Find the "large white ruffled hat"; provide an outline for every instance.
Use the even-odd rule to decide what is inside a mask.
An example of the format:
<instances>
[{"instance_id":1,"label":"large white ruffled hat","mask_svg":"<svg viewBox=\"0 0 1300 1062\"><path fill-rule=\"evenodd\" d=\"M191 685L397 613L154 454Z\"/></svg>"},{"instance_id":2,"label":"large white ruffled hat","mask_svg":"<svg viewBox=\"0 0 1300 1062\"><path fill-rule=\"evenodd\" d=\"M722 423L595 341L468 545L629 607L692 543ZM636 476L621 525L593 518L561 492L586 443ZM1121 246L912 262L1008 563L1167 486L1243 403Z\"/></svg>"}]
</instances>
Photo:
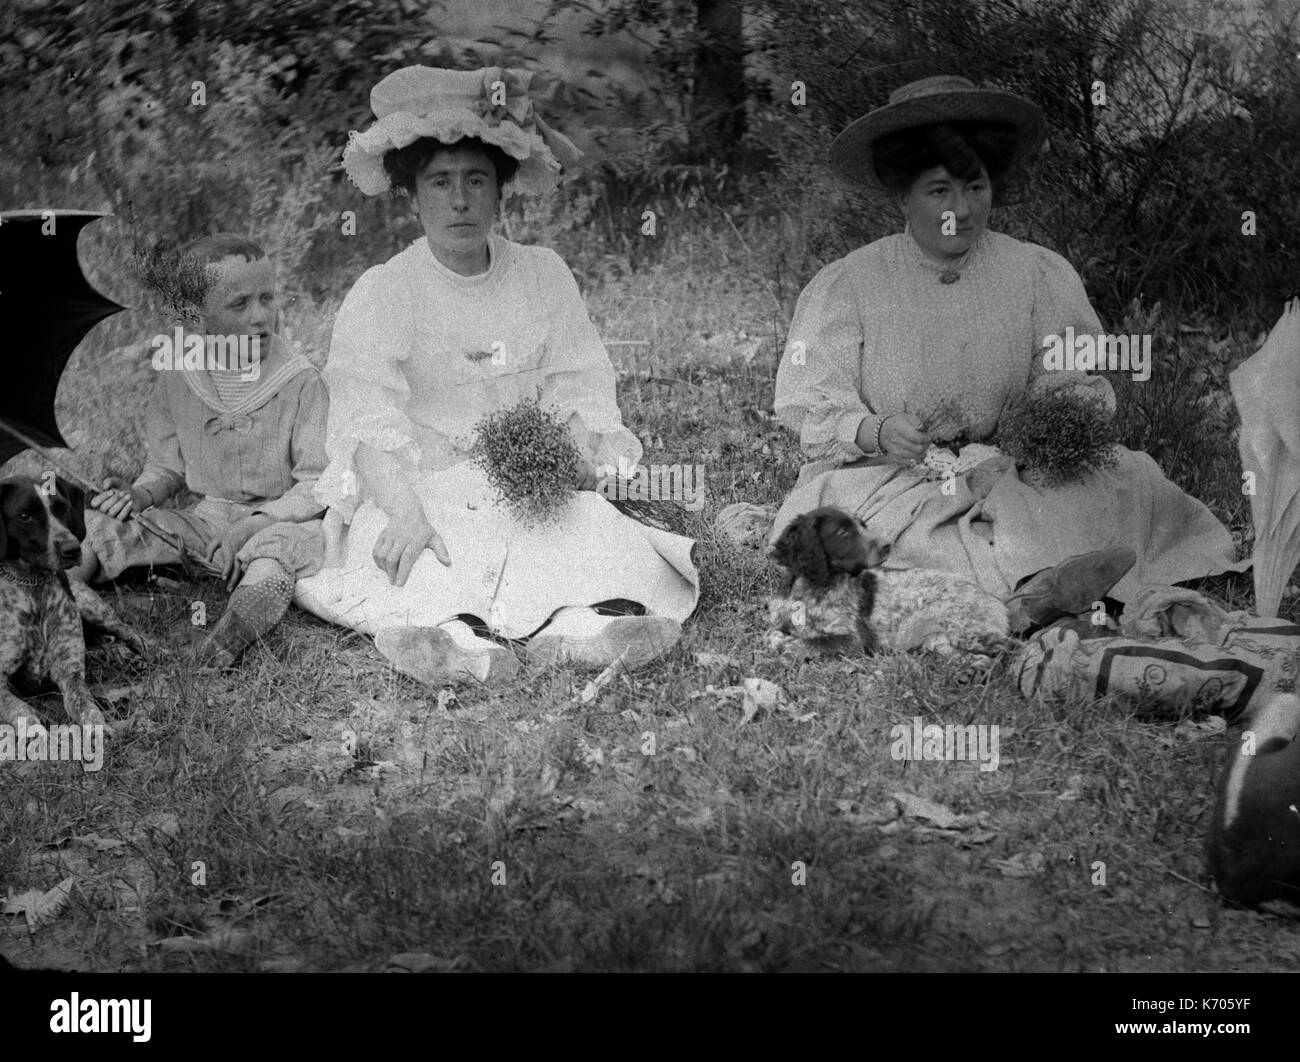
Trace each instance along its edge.
<instances>
[{"instance_id":1,"label":"large white ruffled hat","mask_svg":"<svg viewBox=\"0 0 1300 1062\"><path fill-rule=\"evenodd\" d=\"M530 91L539 75L532 71L495 67L472 71L460 71L416 65L402 68L383 78L371 91L371 107L377 119L365 132L351 131L343 156L343 169L365 195L378 195L392 186L381 159L390 150L402 148L425 136L450 144L469 136L495 146L520 162L516 175L506 186L505 193L540 194L554 188L561 172L577 163L582 154L568 138L550 128L536 113Z\"/></svg>"}]
</instances>

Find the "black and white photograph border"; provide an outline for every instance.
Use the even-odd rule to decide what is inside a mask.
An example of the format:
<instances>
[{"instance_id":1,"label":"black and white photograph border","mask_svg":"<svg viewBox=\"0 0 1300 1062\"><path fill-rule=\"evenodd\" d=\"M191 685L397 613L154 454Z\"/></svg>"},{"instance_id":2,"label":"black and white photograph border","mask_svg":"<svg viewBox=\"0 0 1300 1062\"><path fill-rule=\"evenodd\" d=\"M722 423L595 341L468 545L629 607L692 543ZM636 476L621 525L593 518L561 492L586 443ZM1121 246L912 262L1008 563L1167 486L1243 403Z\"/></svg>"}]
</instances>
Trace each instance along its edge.
<instances>
[{"instance_id":1,"label":"black and white photograph border","mask_svg":"<svg viewBox=\"0 0 1300 1062\"><path fill-rule=\"evenodd\" d=\"M84 972L956 972L1269 973L1300 969L1300 196L1300 0L225 0L14 0L0 17L0 309L6 328L0 483L0 953L12 968ZM1248 1022L1251 1016L1116 1009L1107 1022ZM96 723L94 770L72 731Z\"/></svg>"}]
</instances>

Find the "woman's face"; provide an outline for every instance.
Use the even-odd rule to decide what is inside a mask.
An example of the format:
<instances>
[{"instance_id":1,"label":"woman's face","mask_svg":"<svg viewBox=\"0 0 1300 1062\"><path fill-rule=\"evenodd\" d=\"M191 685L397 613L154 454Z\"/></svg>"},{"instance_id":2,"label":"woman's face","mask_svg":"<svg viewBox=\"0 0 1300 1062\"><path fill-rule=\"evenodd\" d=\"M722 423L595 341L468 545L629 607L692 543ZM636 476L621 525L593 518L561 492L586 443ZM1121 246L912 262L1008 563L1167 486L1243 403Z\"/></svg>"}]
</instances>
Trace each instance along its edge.
<instances>
[{"instance_id":1,"label":"woman's face","mask_svg":"<svg viewBox=\"0 0 1300 1062\"><path fill-rule=\"evenodd\" d=\"M500 197L493 163L486 153L478 149L449 148L434 155L417 177L414 194L416 208L434 256L449 268L466 275L484 272L488 267L487 242L498 208Z\"/></svg>"},{"instance_id":2,"label":"woman's face","mask_svg":"<svg viewBox=\"0 0 1300 1062\"><path fill-rule=\"evenodd\" d=\"M958 257L968 250L986 227L992 204L992 185L983 166L978 177L968 181L955 177L943 165L921 172L908 191L899 198L903 211L910 221L913 237L923 250L936 257Z\"/></svg>"}]
</instances>

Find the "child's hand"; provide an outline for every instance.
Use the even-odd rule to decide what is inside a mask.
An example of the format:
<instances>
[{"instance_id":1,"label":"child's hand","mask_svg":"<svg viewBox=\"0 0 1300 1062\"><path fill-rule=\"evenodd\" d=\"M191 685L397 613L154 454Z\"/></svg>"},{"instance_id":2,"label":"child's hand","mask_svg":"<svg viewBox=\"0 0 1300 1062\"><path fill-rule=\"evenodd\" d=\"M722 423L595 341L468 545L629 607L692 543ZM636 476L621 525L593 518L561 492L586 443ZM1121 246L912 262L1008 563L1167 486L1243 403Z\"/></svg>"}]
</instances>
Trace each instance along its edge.
<instances>
[{"instance_id":1,"label":"child's hand","mask_svg":"<svg viewBox=\"0 0 1300 1062\"><path fill-rule=\"evenodd\" d=\"M125 521L135 512L143 511L150 506L151 500L144 491L133 488L122 488L119 480L110 477L105 479L103 491L92 498L90 503L91 507L119 521Z\"/></svg>"},{"instance_id":2,"label":"child's hand","mask_svg":"<svg viewBox=\"0 0 1300 1062\"><path fill-rule=\"evenodd\" d=\"M276 522L275 518L267 514L254 514L237 521L229 526L223 534L220 547L214 559L221 567L227 590L233 590L242 574L237 555L239 551L254 534Z\"/></svg>"}]
</instances>

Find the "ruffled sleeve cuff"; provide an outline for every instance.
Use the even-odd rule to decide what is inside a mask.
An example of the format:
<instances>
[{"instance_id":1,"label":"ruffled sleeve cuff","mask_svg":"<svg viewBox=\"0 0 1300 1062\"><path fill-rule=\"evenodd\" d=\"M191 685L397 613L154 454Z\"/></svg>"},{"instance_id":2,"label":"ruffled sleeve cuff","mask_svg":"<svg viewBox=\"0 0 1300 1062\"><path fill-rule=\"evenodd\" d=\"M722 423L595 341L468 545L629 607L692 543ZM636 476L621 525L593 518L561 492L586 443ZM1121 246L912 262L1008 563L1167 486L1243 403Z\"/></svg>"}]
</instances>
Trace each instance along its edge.
<instances>
[{"instance_id":1,"label":"ruffled sleeve cuff","mask_svg":"<svg viewBox=\"0 0 1300 1062\"><path fill-rule=\"evenodd\" d=\"M840 464L855 462L873 453L862 449L857 444L858 431L865 418L869 436L874 439L877 426L885 417L873 413L864 405L859 404L848 408L843 407L811 409L787 407L782 411L782 422L793 421L799 430L801 450L812 461L833 461Z\"/></svg>"},{"instance_id":2,"label":"ruffled sleeve cuff","mask_svg":"<svg viewBox=\"0 0 1300 1062\"><path fill-rule=\"evenodd\" d=\"M419 447L409 433L393 427L343 432L329 440L329 462L314 487L315 498L323 505L338 511L349 524L362 499L359 478L355 465L355 456L358 445L363 442L378 451L393 453L413 469L418 467L421 454Z\"/></svg>"}]
</instances>

